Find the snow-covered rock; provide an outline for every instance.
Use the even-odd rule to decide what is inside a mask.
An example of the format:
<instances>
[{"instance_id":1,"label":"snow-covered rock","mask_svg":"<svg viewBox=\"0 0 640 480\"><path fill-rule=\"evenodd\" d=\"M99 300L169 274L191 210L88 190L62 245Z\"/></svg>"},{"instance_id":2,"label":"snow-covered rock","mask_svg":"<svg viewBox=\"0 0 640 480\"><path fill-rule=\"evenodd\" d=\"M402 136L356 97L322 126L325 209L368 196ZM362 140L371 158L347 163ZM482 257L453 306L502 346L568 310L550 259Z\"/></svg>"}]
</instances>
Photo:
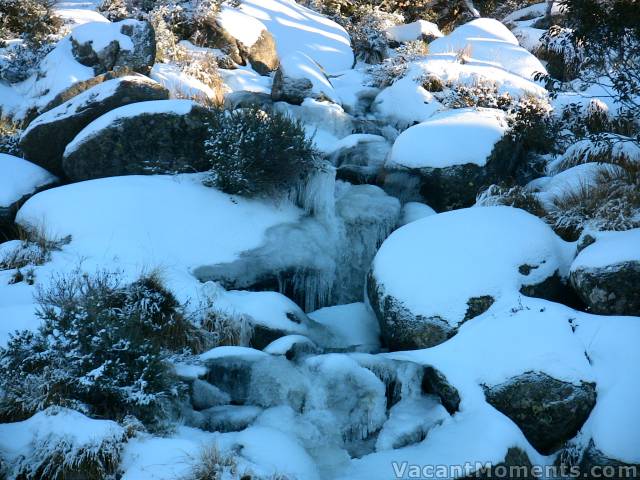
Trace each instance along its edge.
<instances>
[{"instance_id":1,"label":"snow-covered rock","mask_svg":"<svg viewBox=\"0 0 640 480\"><path fill-rule=\"evenodd\" d=\"M53 184L59 180L56 177L44 169L23 159L9 155L0 153L0 227L12 224L19 206L21 204L40 189Z\"/></svg>"},{"instance_id":2,"label":"snow-covered rock","mask_svg":"<svg viewBox=\"0 0 640 480\"><path fill-rule=\"evenodd\" d=\"M53 172L62 174L62 156L66 147L82 129L102 115L116 108L133 103L167 99L169 95L167 90L157 83L145 77L141 76L127 76L106 81L98 84L34 119L23 133L20 140L20 146L30 160Z\"/></svg>"},{"instance_id":3,"label":"snow-covered rock","mask_svg":"<svg viewBox=\"0 0 640 480\"><path fill-rule=\"evenodd\" d=\"M390 27L385 30L387 35L391 40L399 43L403 43L416 40L432 41L434 39L442 37L443 35L438 26L434 23L423 20L418 20L408 24L397 25Z\"/></svg>"},{"instance_id":4,"label":"snow-covered rock","mask_svg":"<svg viewBox=\"0 0 640 480\"><path fill-rule=\"evenodd\" d=\"M323 308L310 313L309 317L325 327L331 334L329 342L324 346L330 348L368 352L377 352L380 347L380 328L374 313L362 302Z\"/></svg>"},{"instance_id":5,"label":"snow-covered rock","mask_svg":"<svg viewBox=\"0 0 640 480\"><path fill-rule=\"evenodd\" d=\"M594 313L613 315L633 315L640 316L640 294L638 290L640 283L640 228L622 232L604 232L596 234L596 241L582 250L571 265L571 283L580 297Z\"/></svg>"},{"instance_id":6,"label":"snow-covered rock","mask_svg":"<svg viewBox=\"0 0 640 480\"><path fill-rule=\"evenodd\" d=\"M481 207L454 211L428 217L400 228L385 241L375 257L368 281L368 298L381 324L383 337L391 349L423 348L439 344L454 335L463 323L485 312L494 302L523 290L530 294L549 296L559 295L550 279L566 276L568 270L570 247L557 237L543 221L523 211L509 207Z\"/></svg>"},{"instance_id":7,"label":"snow-covered rock","mask_svg":"<svg viewBox=\"0 0 640 480\"><path fill-rule=\"evenodd\" d=\"M558 450L568 440L576 435L588 417L596 402L595 384L583 382L576 384L558 380L546 374L538 372L527 372L512 378L505 382L490 386L484 385L485 394L489 403L514 421L521 429L531 444L541 453L548 454Z\"/></svg>"},{"instance_id":8,"label":"snow-covered rock","mask_svg":"<svg viewBox=\"0 0 640 480\"><path fill-rule=\"evenodd\" d=\"M222 103L222 92L215 90L208 85L194 77L186 74L177 66L173 64L166 64L156 63L148 76L160 84L170 92L172 98L194 98L205 102Z\"/></svg>"},{"instance_id":9,"label":"snow-covered rock","mask_svg":"<svg viewBox=\"0 0 640 480\"><path fill-rule=\"evenodd\" d=\"M303 6L292 0L241 0L240 11L259 20L263 23L275 39L280 60L297 51L309 57L329 73L335 73L352 68L354 61L349 35L341 26L326 17Z\"/></svg>"},{"instance_id":10,"label":"snow-covered rock","mask_svg":"<svg viewBox=\"0 0 640 480\"><path fill-rule=\"evenodd\" d=\"M65 149L62 164L65 175L75 181L111 176L202 171L208 168L204 153L204 140L207 134L206 120L208 112L205 108L189 100L158 100L131 104L112 110L96 119L79 132Z\"/></svg>"},{"instance_id":11,"label":"snow-covered rock","mask_svg":"<svg viewBox=\"0 0 640 480\"><path fill-rule=\"evenodd\" d=\"M501 140L508 129L504 112L496 109L480 109L466 108L446 111L433 115L427 120L404 131L395 141L385 167L388 172L406 172L416 177L420 194L428 204L440 211L472 205L481 187L491 183L508 174L500 163L500 159L490 160L495 145ZM385 181L385 189L394 193L400 192L408 186L406 182L394 182L395 178L391 176Z\"/></svg>"},{"instance_id":12,"label":"snow-covered rock","mask_svg":"<svg viewBox=\"0 0 640 480\"><path fill-rule=\"evenodd\" d=\"M417 202L408 202L402 206L402 215L399 226L403 226L407 224L421 219L436 214L435 210L429 206L423 203Z\"/></svg>"},{"instance_id":13,"label":"snow-covered rock","mask_svg":"<svg viewBox=\"0 0 640 480\"><path fill-rule=\"evenodd\" d=\"M545 67L535 56L520 46L516 37L503 24L496 20L488 18L480 18L458 27L448 35L433 41L428 47L431 54L447 54L454 53L464 56L467 62L496 66L527 79L532 79L536 73L546 73Z\"/></svg>"},{"instance_id":14,"label":"snow-covered rock","mask_svg":"<svg viewBox=\"0 0 640 480\"><path fill-rule=\"evenodd\" d=\"M329 155L329 160L337 169L337 177L355 184L368 183L375 183L376 178L381 171L385 161L391 149L391 145L383 136L370 134L352 134L340 140L334 145L335 149Z\"/></svg>"},{"instance_id":15,"label":"snow-covered rock","mask_svg":"<svg viewBox=\"0 0 640 480\"><path fill-rule=\"evenodd\" d=\"M70 41L74 58L82 65L93 68L96 75L124 67L139 72L146 73L154 63L156 54L155 33L150 23L128 19L114 23L97 22L87 23L75 28L70 35Z\"/></svg>"},{"instance_id":16,"label":"snow-covered rock","mask_svg":"<svg viewBox=\"0 0 640 480\"><path fill-rule=\"evenodd\" d=\"M274 101L282 101L300 106L306 98L314 98L320 100L336 100L337 96L329 80L320 66L313 59L303 52L297 51L283 57L274 78L271 94Z\"/></svg>"}]
</instances>

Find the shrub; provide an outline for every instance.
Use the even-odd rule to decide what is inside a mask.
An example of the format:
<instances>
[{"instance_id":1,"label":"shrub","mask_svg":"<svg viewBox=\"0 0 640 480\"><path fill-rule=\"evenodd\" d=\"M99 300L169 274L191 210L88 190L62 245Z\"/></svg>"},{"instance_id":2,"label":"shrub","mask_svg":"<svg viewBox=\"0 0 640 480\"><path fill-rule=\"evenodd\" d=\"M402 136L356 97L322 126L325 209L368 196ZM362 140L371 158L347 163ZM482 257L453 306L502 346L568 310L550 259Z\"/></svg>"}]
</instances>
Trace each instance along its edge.
<instances>
[{"instance_id":1,"label":"shrub","mask_svg":"<svg viewBox=\"0 0 640 480\"><path fill-rule=\"evenodd\" d=\"M476 205L481 206L495 206L499 205L510 206L524 210L543 219L546 214L546 211L534 193L521 186L508 187L499 185L492 185L479 195L477 200Z\"/></svg>"},{"instance_id":2,"label":"shrub","mask_svg":"<svg viewBox=\"0 0 640 480\"><path fill-rule=\"evenodd\" d=\"M239 474L237 464L233 455L225 454L221 453L217 445L207 445L201 449L199 457L193 467L191 473L186 480L220 480L228 478L246 478Z\"/></svg>"},{"instance_id":3,"label":"shrub","mask_svg":"<svg viewBox=\"0 0 640 480\"><path fill-rule=\"evenodd\" d=\"M4 50L2 63L0 61L0 79L10 83L18 83L25 80L35 73L40 62L54 47L54 42L44 42L36 44L25 42L14 44Z\"/></svg>"},{"instance_id":4,"label":"shrub","mask_svg":"<svg viewBox=\"0 0 640 480\"><path fill-rule=\"evenodd\" d=\"M437 97L441 102L449 108L457 108L478 107L502 109L508 111L514 108L517 103L508 93L499 93L497 85L493 82L479 81L474 85L466 85L457 83L448 85Z\"/></svg>"},{"instance_id":5,"label":"shrub","mask_svg":"<svg viewBox=\"0 0 640 480\"><path fill-rule=\"evenodd\" d=\"M213 111L209 127L209 137L205 142L206 151L211 167L206 183L216 186L227 193L236 194L266 196L291 193L300 187L318 165L319 156L313 145L312 140L307 137L302 123L276 111L268 112L255 107L231 111Z\"/></svg>"},{"instance_id":6,"label":"shrub","mask_svg":"<svg viewBox=\"0 0 640 480\"><path fill-rule=\"evenodd\" d=\"M3 153L16 156L22 156L20 146L19 148L19 143L21 132L17 125L9 120L4 118L0 118L0 153ZM0 68L0 78L2 75L1 66Z\"/></svg>"},{"instance_id":7,"label":"shrub","mask_svg":"<svg viewBox=\"0 0 640 480\"><path fill-rule=\"evenodd\" d=\"M52 0L0 0L0 31L6 36L11 36L14 38L23 38L31 43L40 44L49 37L56 34L62 26L62 21L55 13L53 6L56 3Z\"/></svg>"},{"instance_id":8,"label":"shrub","mask_svg":"<svg viewBox=\"0 0 640 480\"><path fill-rule=\"evenodd\" d=\"M208 350L220 346L248 346L250 342L252 334L252 327L248 319L244 316L230 314L226 312L214 309L211 305L204 309L204 313L200 321L200 327L203 331L204 344L202 350Z\"/></svg>"},{"instance_id":9,"label":"shrub","mask_svg":"<svg viewBox=\"0 0 640 480\"><path fill-rule=\"evenodd\" d=\"M151 428L158 428L169 413L170 399L181 393L181 387L166 360L171 351L189 346L197 333L174 296L163 287L157 276L147 275L128 285L122 285L118 275L104 272L93 275L76 273L54 279L49 289L38 291L39 315L44 322L38 332L24 331L12 336L6 347L0 350L0 390L4 393L0 403L0 417L7 419L23 418L51 405L67 406L100 417L119 419L131 414Z\"/></svg>"},{"instance_id":10,"label":"shrub","mask_svg":"<svg viewBox=\"0 0 640 480\"><path fill-rule=\"evenodd\" d=\"M584 51L573 41L573 31L570 29L554 26L542 35L536 54L539 58L547 62L547 69L550 75L555 78L562 81L569 81L575 79L579 74L581 66L584 60Z\"/></svg>"},{"instance_id":11,"label":"shrub","mask_svg":"<svg viewBox=\"0 0 640 480\"><path fill-rule=\"evenodd\" d=\"M410 63L419 59L428 54L428 47L426 43L420 40L405 43L401 45L395 50L394 55L386 59L381 63L369 67L368 72L371 77L371 85L380 88L386 87L405 76Z\"/></svg>"},{"instance_id":12,"label":"shrub","mask_svg":"<svg viewBox=\"0 0 640 480\"><path fill-rule=\"evenodd\" d=\"M389 13L383 11L377 7L373 7L368 5L364 5L356 8L347 27L352 39L353 48L357 59L372 64L378 64L388 57L388 45L389 41L385 29L404 22L403 16L399 14Z\"/></svg>"},{"instance_id":13,"label":"shrub","mask_svg":"<svg viewBox=\"0 0 640 480\"><path fill-rule=\"evenodd\" d=\"M3 250L0 254L0 270L21 269L28 266L35 266L42 265L50 260L52 252L58 251L72 240L70 236L59 239L50 239L46 232L45 227L38 228L19 229L20 242L16 242L15 246Z\"/></svg>"}]
</instances>

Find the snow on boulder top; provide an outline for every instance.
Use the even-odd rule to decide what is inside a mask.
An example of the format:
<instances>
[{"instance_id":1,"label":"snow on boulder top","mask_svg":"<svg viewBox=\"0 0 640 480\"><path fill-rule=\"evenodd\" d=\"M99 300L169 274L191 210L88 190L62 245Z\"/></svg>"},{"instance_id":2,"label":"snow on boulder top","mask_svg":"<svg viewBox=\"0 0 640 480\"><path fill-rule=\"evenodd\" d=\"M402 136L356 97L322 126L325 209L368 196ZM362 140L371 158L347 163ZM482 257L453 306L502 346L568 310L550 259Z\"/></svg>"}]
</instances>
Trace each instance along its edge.
<instances>
[{"instance_id":1,"label":"snow on boulder top","mask_svg":"<svg viewBox=\"0 0 640 480\"><path fill-rule=\"evenodd\" d=\"M571 265L571 271L582 269L588 269L601 268L627 262L640 262L640 228L636 228L628 231L623 231L599 232L595 234L596 238L596 242L582 250Z\"/></svg>"},{"instance_id":2,"label":"snow on boulder top","mask_svg":"<svg viewBox=\"0 0 640 480\"><path fill-rule=\"evenodd\" d=\"M438 214L408 224L395 231L381 246L373 262L372 273L378 287L383 290L383 296L392 296L414 314L426 317L439 317L454 326L464 319L468 307L467 302L472 298L491 296L496 300L507 295L517 295L522 285L535 285L557 272L566 275L572 253L571 246L559 238L548 225L538 218L521 210L509 207L475 207ZM531 267L521 274L520 267L526 265Z\"/></svg>"},{"instance_id":3,"label":"snow on boulder top","mask_svg":"<svg viewBox=\"0 0 640 480\"><path fill-rule=\"evenodd\" d=\"M443 36L443 34L435 23L430 22L423 20L420 20L407 24L393 26L386 29L387 36L392 40L401 43L407 42L420 39L423 37L438 38Z\"/></svg>"},{"instance_id":4,"label":"snow on boulder top","mask_svg":"<svg viewBox=\"0 0 640 480\"><path fill-rule=\"evenodd\" d=\"M256 360L266 358L270 355L265 352L248 347L236 346L219 346L221 347L216 347L199 355L199 359L203 361L224 358L242 358L250 360Z\"/></svg>"},{"instance_id":5,"label":"snow on boulder top","mask_svg":"<svg viewBox=\"0 0 640 480\"><path fill-rule=\"evenodd\" d=\"M75 183L43 192L29 199L18 212L16 221L21 225L45 225L51 238L61 238L71 234L72 242L64 248L67 254L85 259L90 264L100 267L117 265L139 274L142 269L162 267L163 273L185 275L197 282L188 272L193 266L235 261L241 252L259 247L263 241L266 230L281 223L297 221L302 211L287 203L279 204L230 196L212 188L203 186L199 174L172 176L122 176ZM75 263L67 259L65 265Z\"/></svg>"},{"instance_id":6,"label":"snow on boulder top","mask_svg":"<svg viewBox=\"0 0 640 480\"><path fill-rule=\"evenodd\" d=\"M322 67L311 57L302 51L295 51L281 58L280 67L286 78L298 79L303 78L310 80L312 84L312 94L324 96L333 100L337 100L337 95L332 85L323 71Z\"/></svg>"},{"instance_id":7,"label":"snow on boulder top","mask_svg":"<svg viewBox=\"0 0 640 480\"><path fill-rule=\"evenodd\" d=\"M349 35L341 26L324 16L298 4L292 0L242 0L240 11L261 21L275 38L278 54L281 59L298 50L303 52L323 67L326 71L333 73L350 69L354 62L354 58Z\"/></svg>"},{"instance_id":8,"label":"snow on boulder top","mask_svg":"<svg viewBox=\"0 0 640 480\"><path fill-rule=\"evenodd\" d=\"M132 51L134 47L132 39L121 32L122 26L127 25L135 25L139 23L137 20L126 20L116 23L92 22L81 25L75 28L71 34L71 38L80 44L91 43L92 49L96 52L100 52L113 42L117 42L122 50L127 50Z\"/></svg>"},{"instance_id":9,"label":"snow on boulder top","mask_svg":"<svg viewBox=\"0 0 640 480\"><path fill-rule=\"evenodd\" d=\"M474 63L492 65L521 76L527 79L532 79L537 72L547 73L545 67L536 57L519 45L517 39L503 24L496 20L485 18L481 18L468 23L457 28L447 36L437 39L430 43L429 50L431 54L447 54L456 53L465 56L468 63Z\"/></svg>"},{"instance_id":10,"label":"snow on boulder top","mask_svg":"<svg viewBox=\"0 0 640 480\"><path fill-rule=\"evenodd\" d=\"M26 160L6 154L0 153L0 207L7 207L18 201L25 196L33 193L40 187L54 183L59 179L44 169Z\"/></svg>"},{"instance_id":11,"label":"snow on boulder top","mask_svg":"<svg viewBox=\"0 0 640 480\"><path fill-rule=\"evenodd\" d=\"M263 31L266 30L265 25L258 19L228 6L224 5L217 17L218 24L231 35L247 47L253 46L258 40Z\"/></svg>"},{"instance_id":12,"label":"snow on boulder top","mask_svg":"<svg viewBox=\"0 0 640 480\"><path fill-rule=\"evenodd\" d=\"M427 120L406 130L396 139L387 164L413 169L422 168L444 168L456 165L473 164L484 166L495 145L504 135L508 128L504 112L496 109L482 109L466 108L442 112L434 115Z\"/></svg>"},{"instance_id":13,"label":"snow on boulder top","mask_svg":"<svg viewBox=\"0 0 640 480\"><path fill-rule=\"evenodd\" d=\"M190 100L181 100L160 100L134 103L117 108L103 115L86 126L67 146L65 150L65 156L76 150L78 146L90 139L102 130L109 127L119 120L125 118L129 118L147 114L163 114L188 115L197 104Z\"/></svg>"}]
</instances>

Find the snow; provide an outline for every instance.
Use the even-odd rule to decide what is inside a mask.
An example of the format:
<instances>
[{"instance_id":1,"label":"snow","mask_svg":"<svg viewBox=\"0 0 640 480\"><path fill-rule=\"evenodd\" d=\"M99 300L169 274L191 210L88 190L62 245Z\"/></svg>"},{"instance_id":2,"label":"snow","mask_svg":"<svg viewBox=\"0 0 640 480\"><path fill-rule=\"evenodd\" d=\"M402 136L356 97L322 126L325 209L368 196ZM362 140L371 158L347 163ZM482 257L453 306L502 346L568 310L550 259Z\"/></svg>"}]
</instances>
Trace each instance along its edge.
<instances>
[{"instance_id":1,"label":"snow","mask_svg":"<svg viewBox=\"0 0 640 480\"><path fill-rule=\"evenodd\" d=\"M191 76L184 73L178 66L171 64L155 64L150 73L150 77L169 90L172 98L190 98L215 99L217 95L213 89L201 81Z\"/></svg>"},{"instance_id":2,"label":"snow","mask_svg":"<svg viewBox=\"0 0 640 480\"><path fill-rule=\"evenodd\" d=\"M197 104L190 100L161 100L140 102L123 106L110 111L92 122L83 129L78 134L67 146L63 155L68 156L73 152L82 144L99 134L101 130L112 126L121 119L134 117L147 114L163 114L188 115Z\"/></svg>"},{"instance_id":3,"label":"snow","mask_svg":"<svg viewBox=\"0 0 640 480\"><path fill-rule=\"evenodd\" d=\"M507 126L504 112L496 109L480 109L467 108L447 111L435 115L418 125L411 127L399 136L393 146L388 164L409 168L443 168L457 165L472 164L484 166L495 145L507 131ZM464 137L464 142L459 141Z\"/></svg>"},{"instance_id":4,"label":"snow","mask_svg":"<svg viewBox=\"0 0 640 480\"><path fill-rule=\"evenodd\" d=\"M233 37L241 42L245 47L250 48L257 42L261 35L266 29L265 25L258 19L226 5L223 5L216 19L219 25Z\"/></svg>"},{"instance_id":5,"label":"snow","mask_svg":"<svg viewBox=\"0 0 640 480\"><path fill-rule=\"evenodd\" d=\"M379 333L380 329L377 319L371 310L363 303L353 303L323 308L310 313L309 317L327 328L331 334L329 346L336 348L343 348L358 347L357 351L376 352L380 347Z\"/></svg>"},{"instance_id":6,"label":"snow","mask_svg":"<svg viewBox=\"0 0 640 480\"><path fill-rule=\"evenodd\" d=\"M275 340L264 348L264 352L265 352L271 355L284 355L292 349L296 345L305 345L309 347L313 350L317 347L310 339L302 335L286 335Z\"/></svg>"},{"instance_id":7,"label":"snow","mask_svg":"<svg viewBox=\"0 0 640 480\"><path fill-rule=\"evenodd\" d=\"M272 77L268 76L262 76L248 66L244 67L241 66L233 70L219 69L220 76L221 76L225 85L230 92L243 91L271 94Z\"/></svg>"},{"instance_id":8,"label":"snow","mask_svg":"<svg viewBox=\"0 0 640 480\"><path fill-rule=\"evenodd\" d=\"M71 37L79 44L91 43L92 49L96 52L100 52L113 42L117 42L122 50L133 51L134 47L132 39L128 36L121 33L122 27L126 25L137 25L139 22L135 20L124 20L116 23L94 22L80 25L72 30Z\"/></svg>"},{"instance_id":9,"label":"snow","mask_svg":"<svg viewBox=\"0 0 640 480\"><path fill-rule=\"evenodd\" d=\"M57 182L57 178L42 168L23 159L6 154L0 153L0 207L6 207L10 206L24 197L35 192L39 188Z\"/></svg>"},{"instance_id":10,"label":"snow","mask_svg":"<svg viewBox=\"0 0 640 480\"><path fill-rule=\"evenodd\" d=\"M417 21L407 24L393 26L386 29L387 36L392 40L401 43L420 39L423 37L433 37L438 38L443 36L443 34L435 23L430 22L423 20L417 20Z\"/></svg>"},{"instance_id":11,"label":"snow","mask_svg":"<svg viewBox=\"0 0 640 480\"><path fill-rule=\"evenodd\" d=\"M259 350L247 347L235 346L220 346L200 354L199 358L203 361L212 360L223 358L241 358L253 360L258 360L268 358L269 355Z\"/></svg>"},{"instance_id":12,"label":"snow","mask_svg":"<svg viewBox=\"0 0 640 480\"><path fill-rule=\"evenodd\" d=\"M589 162L572 167L557 174L551 177L545 177L537 179L531 184L535 185L540 185L536 193L537 198L548 208L554 208L554 200L573 193L579 193L580 189L591 187L595 186L599 175L608 170L615 167L592 162Z\"/></svg>"},{"instance_id":13,"label":"snow","mask_svg":"<svg viewBox=\"0 0 640 480\"><path fill-rule=\"evenodd\" d=\"M599 232L595 234L596 242L583 249L578 255L571 266L571 271L603 268L627 262L640 262L640 229L636 228L631 230L618 232Z\"/></svg>"},{"instance_id":14,"label":"snow","mask_svg":"<svg viewBox=\"0 0 640 480\"><path fill-rule=\"evenodd\" d=\"M373 103L372 108L378 117L387 122L395 125L401 128L405 128L417 122L422 122L428 119L436 113L444 108L435 98L434 95L426 90L413 79L410 72L405 77L397 81L392 85L384 89L375 99Z\"/></svg>"},{"instance_id":15,"label":"snow","mask_svg":"<svg viewBox=\"0 0 640 480\"><path fill-rule=\"evenodd\" d=\"M282 59L297 51L307 55L324 68L327 72L332 73L350 69L354 63L354 59L349 36L341 26L324 16L296 3L292 0L242 0L240 10L244 13L261 21L275 38L278 55Z\"/></svg>"},{"instance_id":16,"label":"snow","mask_svg":"<svg viewBox=\"0 0 640 480\"><path fill-rule=\"evenodd\" d=\"M400 223L400 227L405 225L429 216L435 215L437 213L434 209L427 205L423 203L417 202L407 202L402 209L402 217Z\"/></svg>"},{"instance_id":17,"label":"snow","mask_svg":"<svg viewBox=\"0 0 640 480\"><path fill-rule=\"evenodd\" d=\"M509 207L477 207L438 214L411 223L395 231L381 246L372 264L372 273L385 294L395 298L414 314L427 318L438 316L454 327L465 318L468 299L488 295L496 299L517 293L522 285L533 285L558 272L565 277L573 254L571 245L564 242L540 219L521 210ZM538 266L527 276L518 272L521 265Z\"/></svg>"},{"instance_id":18,"label":"snow","mask_svg":"<svg viewBox=\"0 0 640 480\"><path fill-rule=\"evenodd\" d=\"M64 23L72 27L94 22L109 23L108 19L98 12L93 10L77 8L62 8L56 7L55 10L58 16L63 19Z\"/></svg>"},{"instance_id":19,"label":"snow","mask_svg":"<svg viewBox=\"0 0 640 480\"><path fill-rule=\"evenodd\" d=\"M60 252L61 260L54 268L72 268L83 260L83 266L125 270L132 275L158 267L169 284L173 280L178 282L177 286L198 285L197 280L189 273L191 268L208 263L231 262L243 251L256 248L262 244L266 230L276 225L296 221L301 214L300 210L285 202L279 204L230 196L212 188L203 186L199 174L172 176L124 176L87 181L68 185L43 192L31 198L18 212L17 222L22 225L45 225L50 238L61 238L71 234L73 241Z\"/></svg>"},{"instance_id":20,"label":"snow","mask_svg":"<svg viewBox=\"0 0 640 480\"><path fill-rule=\"evenodd\" d=\"M429 50L431 54L440 54L459 53L469 57L468 61L476 63L498 67L527 79L532 79L537 72L546 73L544 66L536 57L523 48L519 46L517 38L499 21L487 18L479 18L459 27L449 34L430 43Z\"/></svg>"}]
</instances>

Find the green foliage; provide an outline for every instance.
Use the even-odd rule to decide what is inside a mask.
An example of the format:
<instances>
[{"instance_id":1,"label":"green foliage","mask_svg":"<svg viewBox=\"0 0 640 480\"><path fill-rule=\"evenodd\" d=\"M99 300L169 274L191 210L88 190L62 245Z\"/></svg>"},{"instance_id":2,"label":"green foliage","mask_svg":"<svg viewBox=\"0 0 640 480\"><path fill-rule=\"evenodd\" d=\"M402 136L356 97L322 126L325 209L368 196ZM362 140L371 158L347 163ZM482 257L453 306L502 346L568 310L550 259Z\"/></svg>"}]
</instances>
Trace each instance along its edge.
<instances>
[{"instance_id":1,"label":"green foliage","mask_svg":"<svg viewBox=\"0 0 640 480\"><path fill-rule=\"evenodd\" d=\"M167 407L171 398L179 395L181 388L166 360L171 351L187 347L196 335L195 329L185 317L181 306L174 296L164 288L156 276L149 274L128 285L122 285L118 275L107 273L92 275L76 273L69 276L56 278L49 290L39 291L38 298L43 325L38 332L24 331L16 334L0 352L0 390L4 393L0 403L0 418L15 420L26 417L51 405L68 406L95 416L118 419L133 415L152 428L157 427L168 413Z\"/></svg>"},{"instance_id":2,"label":"green foliage","mask_svg":"<svg viewBox=\"0 0 640 480\"><path fill-rule=\"evenodd\" d=\"M209 138L204 142L211 168L207 183L214 185L228 193L255 196L276 196L283 193L288 194L296 190L308 177L317 166L319 157L301 122L292 119L285 114L275 111L266 111L255 107L231 111L213 110L209 126Z\"/></svg>"},{"instance_id":3,"label":"green foliage","mask_svg":"<svg viewBox=\"0 0 640 480\"><path fill-rule=\"evenodd\" d=\"M29 42L39 44L46 40L48 37L57 33L62 25L62 20L55 13L53 9L54 1L50 0L0 0L0 31L5 38L9 37L18 38L23 38Z\"/></svg>"}]
</instances>

